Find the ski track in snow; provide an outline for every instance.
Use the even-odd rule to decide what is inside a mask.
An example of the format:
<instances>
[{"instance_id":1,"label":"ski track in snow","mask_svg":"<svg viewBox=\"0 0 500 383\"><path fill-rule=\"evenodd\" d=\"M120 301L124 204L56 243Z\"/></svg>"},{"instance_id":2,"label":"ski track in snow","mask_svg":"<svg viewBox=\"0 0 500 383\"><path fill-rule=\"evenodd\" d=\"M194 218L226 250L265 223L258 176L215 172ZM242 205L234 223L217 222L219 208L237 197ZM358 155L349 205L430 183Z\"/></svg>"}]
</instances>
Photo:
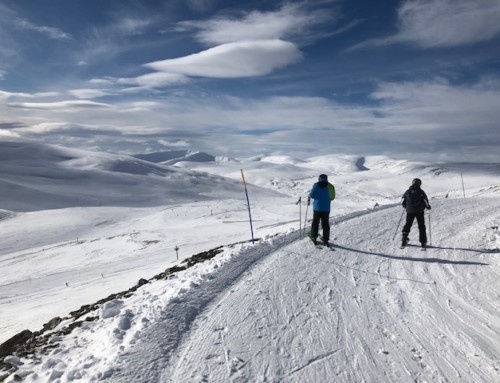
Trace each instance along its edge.
<instances>
[{"instance_id":1,"label":"ski track in snow","mask_svg":"<svg viewBox=\"0 0 500 383\"><path fill-rule=\"evenodd\" d=\"M315 249L307 238L295 242L297 233L286 236L280 244L264 244L248 248L210 277L166 305L160 319L141 333L133 347L118 357L118 363L104 374L111 382L229 382L273 382L368 381L417 381L491 382L500 380L499 338L500 334L499 301L485 301L483 296L495 296L499 290L498 247L489 250L478 235L498 219L499 202L496 198L433 202L433 246L426 253L413 246L400 250L397 243L387 242L393 236L396 208L381 209L374 212L353 214L336 222L332 228L336 252ZM418 231L414 225L410 238L416 240Z\"/></svg>"},{"instance_id":2,"label":"ski track in snow","mask_svg":"<svg viewBox=\"0 0 500 383\"><path fill-rule=\"evenodd\" d=\"M377 156L366 157L330 155L301 160L284 155L223 162L178 162L175 167L153 164L130 156L65 149L31 143L1 143L4 198L1 213L0 269L4 271L0 285L0 338L4 341L25 328L38 329L50 319L130 287L140 278L147 279L195 254L220 245L248 240L248 212L241 193L241 171L244 167L251 191L251 203L258 243L227 246L213 258L163 279L145 284L129 296L115 295L76 321L67 316L54 330L45 332L50 342L28 357L6 356L0 370L0 381L68 383L87 382L419 382L500 382L500 263L499 164L423 164ZM298 239L305 199L297 205L296 196L306 196L319 173L330 174L338 195L332 206L334 251L316 249L308 239ZM432 196L432 246L425 253L416 247L417 227L412 228L410 247L399 249L399 240L391 242L402 210L393 204L415 176L424 178L427 195ZM72 325L78 326L68 335L57 335Z\"/></svg>"}]
</instances>

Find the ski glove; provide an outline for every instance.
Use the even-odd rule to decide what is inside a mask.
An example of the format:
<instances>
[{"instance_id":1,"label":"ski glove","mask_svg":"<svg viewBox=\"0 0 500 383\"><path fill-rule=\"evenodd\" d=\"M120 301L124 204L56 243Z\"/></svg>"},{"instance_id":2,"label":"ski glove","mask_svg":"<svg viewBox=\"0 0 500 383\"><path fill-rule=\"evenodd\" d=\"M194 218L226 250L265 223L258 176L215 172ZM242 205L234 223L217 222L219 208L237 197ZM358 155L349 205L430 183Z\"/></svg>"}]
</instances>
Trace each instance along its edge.
<instances>
[{"instance_id":1,"label":"ski glove","mask_svg":"<svg viewBox=\"0 0 500 383\"><path fill-rule=\"evenodd\" d=\"M311 199L312 198L308 197L307 205L310 206Z\"/></svg>"}]
</instances>

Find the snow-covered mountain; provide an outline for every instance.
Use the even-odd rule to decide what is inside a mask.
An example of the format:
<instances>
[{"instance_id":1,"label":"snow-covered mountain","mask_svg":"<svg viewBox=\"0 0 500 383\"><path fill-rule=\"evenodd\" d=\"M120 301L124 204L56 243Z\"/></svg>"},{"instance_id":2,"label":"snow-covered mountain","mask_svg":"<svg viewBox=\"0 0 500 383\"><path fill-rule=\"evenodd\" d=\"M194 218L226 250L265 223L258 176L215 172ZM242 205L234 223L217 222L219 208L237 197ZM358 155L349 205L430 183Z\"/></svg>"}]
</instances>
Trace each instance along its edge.
<instances>
[{"instance_id":1,"label":"snow-covered mountain","mask_svg":"<svg viewBox=\"0 0 500 383\"><path fill-rule=\"evenodd\" d=\"M216 157L207 153L188 150L171 150L169 151L157 152L144 154L140 154L134 155L134 157L148 161L156 163L161 163L165 165L173 165L179 162L185 161L194 162L212 162L216 161Z\"/></svg>"},{"instance_id":2,"label":"snow-covered mountain","mask_svg":"<svg viewBox=\"0 0 500 383\"><path fill-rule=\"evenodd\" d=\"M25 211L71 207L94 206L116 206L139 207L167 205L181 201L194 201L233 198L241 195L241 182L216 176L155 163L129 156L78 150L31 143L6 141L0 143L0 208L8 210ZM266 189L258 192L268 194Z\"/></svg>"},{"instance_id":3,"label":"snow-covered mountain","mask_svg":"<svg viewBox=\"0 0 500 383\"><path fill-rule=\"evenodd\" d=\"M368 381L496 381L500 379L500 304L498 300L500 235L500 173L498 164L427 164L376 157L334 155L302 159L279 155L220 161L192 161L185 157L166 166L165 161L11 141L0 142L0 270L0 344L24 330L38 331L53 318L60 317L33 338L35 354L0 355L0 380L34 382L157 381L287 381ZM401 251L393 240L402 211L396 203L413 178L420 177L433 207L429 218L433 246L425 254L412 247ZM319 251L300 236L305 218L307 193L319 174L327 172L338 193L332 211L335 251ZM241 181L241 168L246 174L256 244L251 244L246 200ZM415 227L410 238L416 242Z\"/></svg>"}]
</instances>

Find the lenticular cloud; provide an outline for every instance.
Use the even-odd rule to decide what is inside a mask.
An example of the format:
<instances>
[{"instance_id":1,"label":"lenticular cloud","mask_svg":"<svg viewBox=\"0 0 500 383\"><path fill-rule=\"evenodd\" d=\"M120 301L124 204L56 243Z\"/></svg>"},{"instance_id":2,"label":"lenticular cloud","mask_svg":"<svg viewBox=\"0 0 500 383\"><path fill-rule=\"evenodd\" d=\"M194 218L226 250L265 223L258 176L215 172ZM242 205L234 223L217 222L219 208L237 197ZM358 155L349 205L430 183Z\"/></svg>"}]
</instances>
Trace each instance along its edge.
<instances>
[{"instance_id":1,"label":"lenticular cloud","mask_svg":"<svg viewBox=\"0 0 500 383\"><path fill-rule=\"evenodd\" d=\"M177 73L192 76L222 78L231 78L259 76L268 74L277 69L293 64L301 59L302 55L296 46L292 43L276 39L277 40L235 42L221 45L201 52L180 58L158 61L146 64L145 66L161 72Z\"/></svg>"}]
</instances>

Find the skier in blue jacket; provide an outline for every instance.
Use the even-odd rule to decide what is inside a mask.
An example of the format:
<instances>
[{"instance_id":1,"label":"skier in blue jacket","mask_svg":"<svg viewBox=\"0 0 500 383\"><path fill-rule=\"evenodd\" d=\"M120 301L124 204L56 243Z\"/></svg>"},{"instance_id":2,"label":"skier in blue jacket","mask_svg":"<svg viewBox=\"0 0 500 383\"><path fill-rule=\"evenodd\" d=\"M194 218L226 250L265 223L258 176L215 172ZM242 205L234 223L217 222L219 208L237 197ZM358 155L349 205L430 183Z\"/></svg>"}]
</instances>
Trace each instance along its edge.
<instances>
[{"instance_id":1,"label":"skier in blue jacket","mask_svg":"<svg viewBox=\"0 0 500 383\"><path fill-rule=\"evenodd\" d=\"M308 205L310 204L310 199L314 199L313 206L313 217L311 229L311 237L314 243L316 244L319 228L320 220L323 231L322 235L324 244L328 246L329 244L330 230L329 218L331 201L335 200L335 188L330 182L329 184L327 175L321 174L318 179L318 182L314 184L309 194Z\"/></svg>"}]
</instances>

